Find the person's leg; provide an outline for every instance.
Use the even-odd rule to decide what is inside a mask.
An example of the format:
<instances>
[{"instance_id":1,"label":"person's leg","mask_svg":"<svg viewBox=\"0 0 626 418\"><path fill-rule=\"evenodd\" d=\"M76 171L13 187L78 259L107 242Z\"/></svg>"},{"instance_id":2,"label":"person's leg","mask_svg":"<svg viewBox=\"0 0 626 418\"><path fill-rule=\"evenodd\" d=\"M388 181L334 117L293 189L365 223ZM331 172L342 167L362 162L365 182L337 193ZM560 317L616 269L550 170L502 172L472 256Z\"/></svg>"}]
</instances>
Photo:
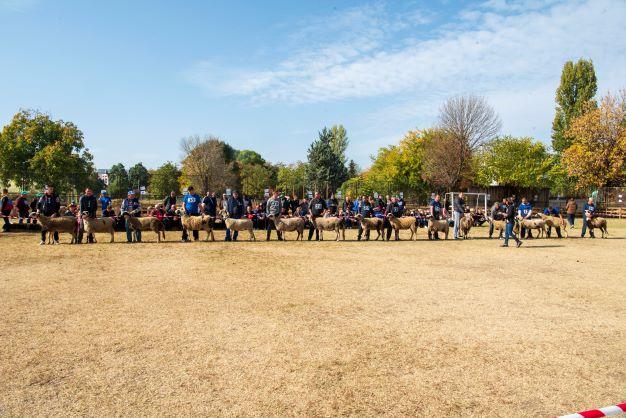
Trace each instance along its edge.
<instances>
[{"instance_id":1,"label":"person's leg","mask_svg":"<svg viewBox=\"0 0 626 418\"><path fill-rule=\"evenodd\" d=\"M125 227L127 242L132 242L132 232L130 228L130 223L128 219L126 219L125 222Z\"/></svg>"},{"instance_id":2,"label":"person's leg","mask_svg":"<svg viewBox=\"0 0 626 418\"><path fill-rule=\"evenodd\" d=\"M271 238L271 222L267 222L266 225L266 241L269 241Z\"/></svg>"},{"instance_id":3,"label":"person's leg","mask_svg":"<svg viewBox=\"0 0 626 418\"><path fill-rule=\"evenodd\" d=\"M587 221L585 216L583 216L582 223L581 237L584 237L586 233L587 229Z\"/></svg>"},{"instance_id":4,"label":"person's leg","mask_svg":"<svg viewBox=\"0 0 626 418\"><path fill-rule=\"evenodd\" d=\"M574 227L574 219L575 215L573 214L568 214L568 221L571 229L572 228Z\"/></svg>"},{"instance_id":5,"label":"person's leg","mask_svg":"<svg viewBox=\"0 0 626 418\"><path fill-rule=\"evenodd\" d=\"M555 227L555 228L558 238L562 238L561 232L561 228L559 227Z\"/></svg>"},{"instance_id":6,"label":"person's leg","mask_svg":"<svg viewBox=\"0 0 626 418\"><path fill-rule=\"evenodd\" d=\"M41 230L41 242L45 243L46 241L47 232L43 227Z\"/></svg>"},{"instance_id":7,"label":"person's leg","mask_svg":"<svg viewBox=\"0 0 626 418\"><path fill-rule=\"evenodd\" d=\"M141 230L137 230L136 232L135 230L135 238L136 242L141 242L142 238L142 232Z\"/></svg>"},{"instance_id":8,"label":"person's leg","mask_svg":"<svg viewBox=\"0 0 626 418\"><path fill-rule=\"evenodd\" d=\"M188 233L186 229L187 228L183 228L181 240L183 241L187 241L188 239Z\"/></svg>"},{"instance_id":9,"label":"person's leg","mask_svg":"<svg viewBox=\"0 0 626 418\"><path fill-rule=\"evenodd\" d=\"M454 212L454 239L458 239L459 233L460 224L460 220L461 214L457 212Z\"/></svg>"},{"instance_id":10,"label":"person's leg","mask_svg":"<svg viewBox=\"0 0 626 418\"><path fill-rule=\"evenodd\" d=\"M231 235L231 230L227 228L226 230L225 241L230 241L232 240Z\"/></svg>"},{"instance_id":11,"label":"person's leg","mask_svg":"<svg viewBox=\"0 0 626 418\"><path fill-rule=\"evenodd\" d=\"M311 222L310 224L308 236L308 237L309 242L312 238L314 231L314 222Z\"/></svg>"},{"instance_id":12,"label":"person's leg","mask_svg":"<svg viewBox=\"0 0 626 418\"><path fill-rule=\"evenodd\" d=\"M193 230L193 237L194 241L198 241L199 239L199 231L197 230Z\"/></svg>"},{"instance_id":13,"label":"person's leg","mask_svg":"<svg viewBox=\"0 0 626 418\"><path fill-rule=\"evenodd\" d=\"M505 229L505 235L504 246L508 246L508 244L509 238L512 232L513 226L513 224L511 223L507 223Z\"/></svg>"},{"instance_id":14,"label":"person's leg","mask_svg":"<svg viewBox=\"0 0 626 418\"><path fill-rule=\"evenodd\" d=\"M53 239L55 243L58 243L59 241L59 235L57 231L55 231L53 235Z\"/></svg>"},{"instance_id":15,"label":"person's leg","mask_svg":"<svg viewBox=\"0 0 626 418\"><path fill-rule=\"evenodd\" d=\"M234 231L232 239L234 240L232 241L236 241L238 237L238 232L240 231Z\"/></svg>"},{"instance_id":16,"label":"person's leg","mask_svg":"<svg viewBox=\"0 0 626 418\"><path fill-rule=\"evenodd\" d=\"M363 230L361 222L359 222L358 229L358 233L357 240L359 240L360 241L362 237Z\"/></svg>"},{"instance_id":17,"label":"person's leg","mask_svg":"<svg viewBox=\"0 0 626 418\"><path fill-rule=\"evenodd\" d=\"M489 237L491 240L494 231L494 227L493 223L490 223L489 226Z\"/></svg>"}]
</instances>

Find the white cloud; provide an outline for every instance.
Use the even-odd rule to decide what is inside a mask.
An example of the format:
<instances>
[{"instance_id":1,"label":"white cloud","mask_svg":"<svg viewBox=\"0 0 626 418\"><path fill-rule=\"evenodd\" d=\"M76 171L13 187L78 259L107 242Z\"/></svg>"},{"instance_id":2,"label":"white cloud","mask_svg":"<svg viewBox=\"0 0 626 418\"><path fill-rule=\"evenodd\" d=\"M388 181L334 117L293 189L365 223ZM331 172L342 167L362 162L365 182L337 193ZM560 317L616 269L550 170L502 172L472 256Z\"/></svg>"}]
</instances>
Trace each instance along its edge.
<instances>
[{"instance_id":1,"label":"white cloud","mask_svg":"<svg viewBox=\"0 0 626 418\"><path fill-rule=\"evenodd\" d=\"M201 62L188 73L189 79L213 93L248 97L255 102L281 102L308 103L409 93L424 94L434 90L453 92L469 90L480 92L507 85L513 90L529 84L541 83L559 73L564 60L585 56L612 67L623 68L626 63L626 2L607 0L560 2L541 8L539 2L526 0L524 10L516 3L492 0L470 10L463 10L463 18L471 17L472 26L459 25L460 30L448 24L447 29L429 40L409 36L394 45L403 45L395 49L387 40L396 35L397 21L378 6L351 10L332 19L327 28L343 28L344 35L338 41L312 45L298 51L268 69L227 69ZM320 28L313 24L298 35L316 33ZM526 10L512 15L506 12Z\"/></svg>"}]
</instances>

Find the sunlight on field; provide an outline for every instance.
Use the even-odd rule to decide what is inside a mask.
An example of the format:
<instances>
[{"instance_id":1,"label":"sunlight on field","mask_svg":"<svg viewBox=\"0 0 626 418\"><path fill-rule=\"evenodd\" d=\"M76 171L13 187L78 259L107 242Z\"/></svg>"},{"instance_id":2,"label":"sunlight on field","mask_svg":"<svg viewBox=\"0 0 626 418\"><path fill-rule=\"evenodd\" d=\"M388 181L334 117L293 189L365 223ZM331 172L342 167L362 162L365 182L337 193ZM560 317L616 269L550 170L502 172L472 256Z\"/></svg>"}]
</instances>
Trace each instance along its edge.
<instances>
[{"instance_id":1,"label":"sunlight on field","mask_svg":"<svg viewBox=\"0 0 626 418\"><path fill-rule=\"evenodd\" d=\"M102 234L97 245L38 247L35 234L0 234L0 244L4 250L4 273L0 279L0 414L15 415L258 415L405 414L417 416L549 416L622 402L626 391L626 304L625 260L626 248L626 221L609 220L610 239L538 239L526 241L522 248L499 248L501 241L484 239L487 228L474 229L468 242L428 242L421 228L418 242L299 242L179 243L180 232L167 232L167 243L156 244L154 235L146 232L144 244L124 245L124 234L117 234L114 245Z\"/></svg>"}]
</instances>

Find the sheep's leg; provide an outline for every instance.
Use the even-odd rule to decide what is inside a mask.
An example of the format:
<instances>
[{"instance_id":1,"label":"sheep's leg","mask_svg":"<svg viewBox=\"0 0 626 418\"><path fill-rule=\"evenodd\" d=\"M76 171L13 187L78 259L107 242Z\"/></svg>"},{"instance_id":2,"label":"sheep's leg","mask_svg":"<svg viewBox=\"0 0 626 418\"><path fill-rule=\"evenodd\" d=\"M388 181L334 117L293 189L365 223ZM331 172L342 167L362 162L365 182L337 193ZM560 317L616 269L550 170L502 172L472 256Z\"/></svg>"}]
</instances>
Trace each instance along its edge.
<instances>
[{"instance_id":1,"label":"sheep's leg","mask_svg":"<svg viewBox=\"0 0 626 418\"><path fill-rule=\"evenodd\" d=\"M110 234L111 234L110 243L114 243L114 231L112 228Z\"/></svg>"},{"instance_id":2,"label":"sheep's leg","mask_svg":"<svg viewBox=\"0 0 626 418\"><path fill-rule=\"evenodd\" d=\"M249 229L250 238L248 239L251 240L256 241L255 234L254 236L253 229Z\"/></svg>"}]
</instances>

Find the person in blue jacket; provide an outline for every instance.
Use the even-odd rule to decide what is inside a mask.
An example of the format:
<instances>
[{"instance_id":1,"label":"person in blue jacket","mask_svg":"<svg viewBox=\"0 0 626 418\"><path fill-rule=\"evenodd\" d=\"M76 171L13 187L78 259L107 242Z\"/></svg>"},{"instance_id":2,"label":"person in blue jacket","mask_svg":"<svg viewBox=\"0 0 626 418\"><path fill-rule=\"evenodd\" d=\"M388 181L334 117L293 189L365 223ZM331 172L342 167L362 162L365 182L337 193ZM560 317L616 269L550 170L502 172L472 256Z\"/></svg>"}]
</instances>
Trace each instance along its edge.
<instances>
[{"instance_id":1,"label":"person in blue jacket","mask_svg":"<svg viewBox=\"0 0 626 418\"><path fill-rule=\"evenodd\" d=\"M201 197L195 193L195 190L193 186L189 186L187 194L183 196L182 202L185 213L191 216L199 216L200 212L199 208L201 201ZM181 242L188 242L188 231L183 227L182 237ZM199 237L199 231L195 230L192 232L194 241L198 241Z\"/></svg>"},{"instance_id":2,"label":"person in blue jacket","mask_svg":"<svg viewBox=\"0 0 626 418\"><path fill-rule=\"evenodd\" d=\"M127 195L127 198L123 200L121 207L121 215L126 213L130 216L141 216L141 206L138 198L136 198L134 191L130 190ZM125 221L125 227L127 239L128 244L133 242L133 236L132 231L130 227L130 223L127 218ZM135 242L141 242L141 231L139 230L134 231L135 237Z\"/></svg>"},{"instance_id":3,"label":"person in blue jacket","mask_svg":"<svg viewBox=\"0 0 626 418\"><path fill-rule=\"evenodd\" d=\"M101 190L100 198L98 200L101 205L102 213L104 213L111 204L111 199L108 195L106 190Z\"/></svg>"},{"instance_id":4,"label":"person in blue jacket","mask_svg":"<svg viewBox=\"0 0 626 418\"><path fill-rule=\"evenodd\" d=\"M589 213L590 218L593 218L597 209L593 198L589 198L588 202L583 206L583 215L582 220L583 224L581 234L582 239L585 235L588 227L587 222L587 217ZM589 234L591 238L595 238L594 233L592 229L590 229Z\"/></svg>"},{"instance_id":5,"label":"person in blue jacket","mask_svg":"<svg viewBox=\"0 0 626 418\"><path fill-rule=\"evenodd\" d=\"M525 220L529 220L532 215L532 205L528 201L526 197L522 197L522 202L518 208L518 215L520 219ZM527 238L533 238L532 234L530 229L526 229L523 225L521 228L520 236L522 239Z\"/></svg>"}]
</instances>

